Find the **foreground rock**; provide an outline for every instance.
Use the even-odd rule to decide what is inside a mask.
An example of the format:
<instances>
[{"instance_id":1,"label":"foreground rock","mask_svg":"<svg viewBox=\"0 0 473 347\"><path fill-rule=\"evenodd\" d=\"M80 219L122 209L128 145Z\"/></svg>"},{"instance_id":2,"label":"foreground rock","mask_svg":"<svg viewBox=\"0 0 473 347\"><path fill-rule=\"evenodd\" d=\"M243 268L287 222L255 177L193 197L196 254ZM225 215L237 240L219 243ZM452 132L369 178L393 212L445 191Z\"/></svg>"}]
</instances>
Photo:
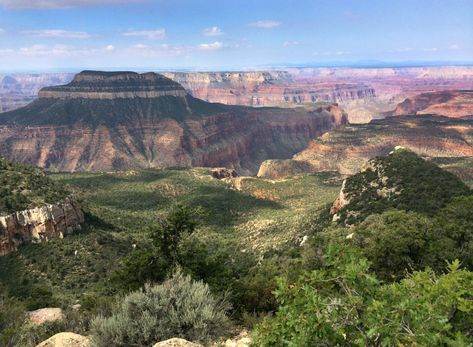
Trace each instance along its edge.
<instances>
[{"instance_id":1,"label":"foreground rock","mask_svg":"<svg viewBox=\"0 0 473 347\"><path fill-rule=\"evenodd\" d=\"M37 100L22 108L0 115L0 152L9 159L38 166L49 170L68 171L104 171L127 170L135 168L196 167L229 167L245 173L256 173L260 163L267 158L288 158L305 147L311 138L346 123L346 115L337 105L325 103L312 110L301 109L253 108L209 103L193 97L179 84L161 75L153 73L139 74L131 72L99 72L87 71L77 75L69 85L41 89Z\"/></svg>"},{"instance_id":2,"label":"foreground rock","mask_svg":"<svg viewBox=\"0 0 473 347\"><path fill-rule=\"evenodd\" d=\"M81 225L84 221L84 215L78 202L72 198L66 198L63 202L56 204L49 204L28 210L20 211L4 216L0 216L0 256L17 250L20 245L27 243L37 243L47 241L53 239L62 238L66 235L81 229Z\"/></svg>"},{"instance_id":3,"label":"foreground rock","mask_svg":"<svg viewBox=\"0 0 473 347\"><path fill-rule=\"evenodd\" d=\"M63 332L55 335L39 344L35 347L92 347L91 342L89 338L76 334L67 332Z\"/></svg>"},{"instance_id":4,"label":"foreground rock","mask_svg":"<svg viewBox=\"0 0 473 347\"><path fill-rule=\"evenodd\" d=\"M173 338L168 340L160 342L154 345L153 347L203 347L202 345L190 342L184 339L178 338Z\"/></svg>"},{"instance_id":5,"label":"foreground rock","mask_svg":"<svg viewBox=\"0 0 473 347\"><path fill-rule=\"evenodd\" d=\"M28 312L28 317L31 322L35 324L41 324L47 322L55 321L64 319L65 316L62 309L60 308L44 308Z\"/></svg>"}]
</instances>

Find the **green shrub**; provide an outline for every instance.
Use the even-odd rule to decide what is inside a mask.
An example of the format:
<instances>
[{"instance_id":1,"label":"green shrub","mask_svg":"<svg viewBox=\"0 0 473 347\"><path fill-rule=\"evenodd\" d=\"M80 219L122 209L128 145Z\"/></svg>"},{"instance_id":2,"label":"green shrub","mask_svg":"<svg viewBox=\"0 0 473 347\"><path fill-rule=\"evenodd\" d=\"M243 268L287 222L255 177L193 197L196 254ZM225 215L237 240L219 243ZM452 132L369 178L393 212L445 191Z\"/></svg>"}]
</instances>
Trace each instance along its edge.
<instances>
[{"instance_id":1,"label":"green shrub","mask_svg":"<svg viewBox=\"0 0 473 347\"><path fill-rule=\"evenodd\" d=\"M216 298L211 294L208 286L202 282L195 282L188 276L183 275L178 269L171 278L159 285L147 285L144 289L127 295L119 305L113 315L109 317L99 316L93 320L91 330L94 337L94 341L99 347L112 345L117 347L134 346L149 346L156 342L174 337L179 337L194 341L206 342L225 333L229 325L227 313L230 308L226 300Z\"/></svg>"},{"instance_id":2,"label":"green shrub","mask_svg":"<svg viewBox=\"0 0 473 347\"><path fill-rule=\"evenodd\" d=\"M423 272L416 272L398 283L383 285L369 270L369 263L358 251L347 246L330 246L323 268L304 274L294 283L282 279L275 294L280 306L274 318L266 318L257 328L254 342L255 346L386 346L469 346L473 341L471 334L473 327L473 273L459 268L459 261L450 263L447 275L438 276L429 269Z\"/></svg>"}]
</instances>

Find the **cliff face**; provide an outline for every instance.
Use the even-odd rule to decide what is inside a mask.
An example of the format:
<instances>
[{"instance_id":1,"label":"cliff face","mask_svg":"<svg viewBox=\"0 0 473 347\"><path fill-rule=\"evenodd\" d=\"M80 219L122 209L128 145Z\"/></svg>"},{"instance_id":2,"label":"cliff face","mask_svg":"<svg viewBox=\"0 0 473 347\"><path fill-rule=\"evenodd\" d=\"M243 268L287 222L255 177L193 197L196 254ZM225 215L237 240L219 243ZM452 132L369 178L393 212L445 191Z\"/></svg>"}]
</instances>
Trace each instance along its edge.
<instances>
[{"instance_id":1,"label":"cliff face","mask_svg":"<svg viewBox=\"0 0 473 347\"><path fill-rule=\"evenodd\" d=\"M23 108L0 115L0 152L6 157L15 161L31 163L50 170L69 171L105 171L152 167L227 166L241 170L245 173L255 173L261 161L270 157L287 158L305 147L311 138L346 122L346 115L337 105L325 104L311 110L297 109L255 108L207 103L188 95L178 83L156 74L86 72L79 74L69 85L42 89L38 100Z\"/></svg>"},{"instance_id":2,"label":"cliff face","mask_svg":"<svg viewBox=\"0 0 473 347\"><path fill-rule=\"evenodd\" d=\"M441 115L454 118L464 117L473 115L473 91L442 91L438 92L424 93L408 99L399 104L393 112L387 115L395 115L393 116L409 114L430 114Z\"/></svg>"},{"instance_id":3,"label":"cliff face","mask_svg":"<svg viewBox=\"0 0 473 347\"><path fill-rule=\"evenodd\" d=\"M260 172L263 177L284 177L293 172L291 166L299 168L304 167L306 172L337 171L342 174L351 175L357 173L368 160L376 156L386 155L395 147L399 145L405 147L422 156L444 161L443 166L448 167L455 160L468 160L473 159L473 121L465 119L453 119L445 117L423 115L425 116L402 116L373 121L368 125L348 126L338 130L330 131L310 142L306 149L294 155L293 160L285 162L282 166L263 162ZM470 165L464 165L459 168L451 167L454 172L464 178L472 178L473 170Z\"/></svg>"},{"instance_id":4,"label":"cliff face","mask_svg":"<svg viewBox=\"0 0 473 347\"><path fill-rule=\"evenodd\" d=\"M43 74L10 74L8 75L0 74L0 112L4 112L24 106L36 99L39 90L44 87L48 86L61 84L69 82L73 78L73 74L65 73L47 73Z\"/></svg>"},{"instance_id":5,"label":"cliff face","mask_svg":"<svg viewBox=\"0 0 473 347\"><path fill-rule=\"evenodd\" d=\"M81 229L81 225L84 221L84 216L79 204L73 198L67 198L62 202L55 205L51 204L31 209L17 212L4 216L0 216L0 256L17 250L20 245L31 242L36 243L64 237L64 235L69 234Z\"/></svg>"},{"instance_id":6,"label":"cliff face","mask_svg":"<svg viewBox=\"0 0 473 347\"><path fill-rule=\"evenodd\" d=\"M276 106L291 107L295 105L322 102L338 103L342 105L357 101L375 98L376 94L375 89L362 82L355 82L347 83L341 80L334 81L329 78L320 80L311 78L298 79L290 73L285 71L254 71L250 72L218 72L164 73L164 75L181 84L189 93L198 98L211 102L215 102L232 105L261 106Z\"/></svg>"}]
</instances>

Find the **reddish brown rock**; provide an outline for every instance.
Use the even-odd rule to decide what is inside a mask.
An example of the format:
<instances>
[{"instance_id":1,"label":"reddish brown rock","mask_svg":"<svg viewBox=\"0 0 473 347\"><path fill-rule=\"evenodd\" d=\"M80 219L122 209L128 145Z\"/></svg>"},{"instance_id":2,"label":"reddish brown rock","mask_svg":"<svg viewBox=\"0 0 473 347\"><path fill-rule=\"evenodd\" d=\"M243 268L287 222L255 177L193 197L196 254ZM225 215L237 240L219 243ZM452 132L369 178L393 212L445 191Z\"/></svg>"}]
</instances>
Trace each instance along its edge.
<instances>
[{"instance_id":1,"label":"reddish brown rock","mask_svg":"<svg viewBox=\"0 0 473 347\"><path fill-rule=\"evenodd\" d=\"M319 105L313 110L300 109L254 108L207 103L186 94L180 85L160 75L154 74L84 72L76 77L69 85L45 88L39 93L42 97L26 107L0 115L0 153L10 160L33 164L54 171L107 171L140 168L188 167L197 166L234 168L245 173L256 173L262 160L272 157L289 157L306 146L310 139L346 122L346 115L337 105L327 104Z\"/></svg>"},{"instance_id":2,"label":"reddish brown rock","mask_svg":"<svg viewBox=\"0 0 473 347\"><path fill-rule=\"evenodd\" d=\"M424 93L407 99L398 105L394 111L390 114L395 116L399 115L414 114L427 114L440 115L455 118L459 118L469 116L473 116L473 91L442 91L436 92Z\"/></svg>"}]
</instances>

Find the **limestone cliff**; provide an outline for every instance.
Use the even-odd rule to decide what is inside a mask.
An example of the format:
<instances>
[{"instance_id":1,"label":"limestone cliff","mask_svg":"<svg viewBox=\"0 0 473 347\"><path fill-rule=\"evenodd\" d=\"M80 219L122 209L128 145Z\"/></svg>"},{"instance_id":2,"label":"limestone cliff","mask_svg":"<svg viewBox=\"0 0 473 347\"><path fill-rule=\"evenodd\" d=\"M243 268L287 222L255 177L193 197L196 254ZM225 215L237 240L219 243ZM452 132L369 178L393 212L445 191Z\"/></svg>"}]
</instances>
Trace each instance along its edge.
<instances>
[{"instance_id":1,"label":"limestone cliff","mask_svg":"<svg viewBox=\"0 0 473 347\"><path fill-rule=\"evenodd\" d=\"M16 212L8 215L0 216L0 256L17 250L20 245L27 243L37 243L63 237L76 231L81 229L81 225L84 221L84 216L79 204L72 198L68 198L57 204L49 204L35 208Z\"/></svg>"}]
</instances>

